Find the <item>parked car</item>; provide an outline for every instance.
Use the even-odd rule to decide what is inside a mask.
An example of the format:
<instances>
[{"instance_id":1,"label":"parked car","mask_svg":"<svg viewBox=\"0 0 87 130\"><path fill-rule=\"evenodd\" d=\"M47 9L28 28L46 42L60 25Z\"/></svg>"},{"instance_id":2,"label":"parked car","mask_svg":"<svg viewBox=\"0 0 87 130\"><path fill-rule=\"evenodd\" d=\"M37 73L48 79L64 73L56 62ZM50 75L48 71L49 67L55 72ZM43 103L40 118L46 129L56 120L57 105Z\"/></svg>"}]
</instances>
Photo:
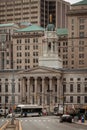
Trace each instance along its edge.
<instances>
[{"instance_id":1,"label":"parked car","mask_svg":"<svg viewBox=\"0 0 87 130\"><path fill-rule=\"evenodd\" d=\"M65 114L60 117L60 122L67 122L72 123L72 116L70 115Z\"/></svg>"},{"instance_id":2,"label":"parked car","mask_svg":"<svg viewBox=\"0 0 87 130\"><path fill-rule=\"evenodd\" d=\"M0 109L0 116L4 116L8 114L8 109Z\"/></svg>"},{"instance_id":3,"label":"parked car","mask_svg":"<svg viewBox=\"0 0 87 130\"><path fill-rule=\"evenodd\" d=\"M7 118L12 118L12 116L17 117L16 118L21 116L21 114L14 114L13 112L13 116L12 113L11 113L7 115Z\"/></svg>"}]
</instances>

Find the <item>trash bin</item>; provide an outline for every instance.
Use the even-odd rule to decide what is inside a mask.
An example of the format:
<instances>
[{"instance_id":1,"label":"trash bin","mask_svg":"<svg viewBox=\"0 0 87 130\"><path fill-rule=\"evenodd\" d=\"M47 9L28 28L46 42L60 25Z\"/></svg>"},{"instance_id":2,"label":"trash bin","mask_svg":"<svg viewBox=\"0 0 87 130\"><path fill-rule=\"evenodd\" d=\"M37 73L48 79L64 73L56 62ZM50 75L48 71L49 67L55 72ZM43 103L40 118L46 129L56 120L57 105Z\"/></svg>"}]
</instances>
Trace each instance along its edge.
<instances>
[{"instance_id":1,"label":"trash bin","mask_svg":"<svg viewBox=\"0 0 87 130\"><path fill-rule=\"evenodd\" d=\"M81 122L84 123L84 117L82 115Z\"/></svg>"}]
</instances>

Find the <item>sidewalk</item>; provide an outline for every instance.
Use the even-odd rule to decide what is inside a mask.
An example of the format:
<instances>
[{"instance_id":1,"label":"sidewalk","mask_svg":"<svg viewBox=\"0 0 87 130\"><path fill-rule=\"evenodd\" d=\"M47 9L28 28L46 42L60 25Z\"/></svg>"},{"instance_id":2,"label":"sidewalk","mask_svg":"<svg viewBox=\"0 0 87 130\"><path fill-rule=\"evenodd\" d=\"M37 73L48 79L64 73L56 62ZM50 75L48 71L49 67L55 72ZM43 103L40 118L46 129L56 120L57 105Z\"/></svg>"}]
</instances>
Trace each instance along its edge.
<instances>
[{"instance_id":1,"label":"sidewalk","mask_svg":"<svg viewBox=\"0 0 87 130\"><path fill-rule=\"evenodd\" d=\"M83 124L81 121L82 120L77 120L79 121L75 121L74 123L82 125L87 125L87 120L85 120Z\"/></svg>"}]
</instances>

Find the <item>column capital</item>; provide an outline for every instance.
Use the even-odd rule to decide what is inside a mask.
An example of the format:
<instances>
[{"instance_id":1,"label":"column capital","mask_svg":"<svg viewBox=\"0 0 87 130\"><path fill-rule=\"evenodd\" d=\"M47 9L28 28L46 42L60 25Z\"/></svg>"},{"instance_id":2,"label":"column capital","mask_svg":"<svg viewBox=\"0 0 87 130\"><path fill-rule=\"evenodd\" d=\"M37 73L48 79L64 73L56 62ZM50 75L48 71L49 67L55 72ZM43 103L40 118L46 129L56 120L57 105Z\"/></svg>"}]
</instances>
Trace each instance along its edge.
<instances>
[{"instance_id":1,"label":"column capital","mask_svg":"<svg viewBox=\"0 0 87 130\"><path fill-rule=\"evenodd\" d=\"M45 78L45 76L41 76L41 79L44 80Z\"/></svg>"},{"instance_id":2,"label":"column capital","mask_svg":"<svg viewBox=\"0 0 87 130\"><path fill-rule=\"evenodd\" d=\"M62 77L56 76L57 80L61 80Z\"/></svg>"}]
</instances>

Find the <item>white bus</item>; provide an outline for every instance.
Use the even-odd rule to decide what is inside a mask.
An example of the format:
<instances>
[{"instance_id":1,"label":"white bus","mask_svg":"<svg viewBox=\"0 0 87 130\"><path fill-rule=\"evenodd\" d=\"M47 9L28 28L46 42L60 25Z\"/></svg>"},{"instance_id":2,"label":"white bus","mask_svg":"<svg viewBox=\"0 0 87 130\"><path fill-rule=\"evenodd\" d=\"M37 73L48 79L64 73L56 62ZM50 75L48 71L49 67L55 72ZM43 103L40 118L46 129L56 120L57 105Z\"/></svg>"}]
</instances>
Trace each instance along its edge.
<instances>
[{"instance_id":1,"label":"white bus","mask_svg":"<svg viewBox=\"0 0 87 130\"><path fill-rule=\"evenodd\" d=\"M22 117L26 116L24 117L29 116L41 116L42 114L42 106L35 105L33 104L28 104L30 105L26 104L20 104L19 106L18 104L15 110L15 114L19 114L21 117L24 116Z\"/></svg>"}]
</instances>

